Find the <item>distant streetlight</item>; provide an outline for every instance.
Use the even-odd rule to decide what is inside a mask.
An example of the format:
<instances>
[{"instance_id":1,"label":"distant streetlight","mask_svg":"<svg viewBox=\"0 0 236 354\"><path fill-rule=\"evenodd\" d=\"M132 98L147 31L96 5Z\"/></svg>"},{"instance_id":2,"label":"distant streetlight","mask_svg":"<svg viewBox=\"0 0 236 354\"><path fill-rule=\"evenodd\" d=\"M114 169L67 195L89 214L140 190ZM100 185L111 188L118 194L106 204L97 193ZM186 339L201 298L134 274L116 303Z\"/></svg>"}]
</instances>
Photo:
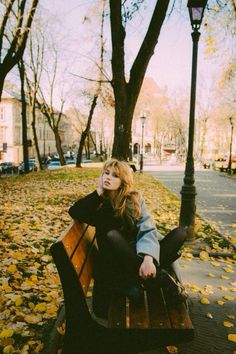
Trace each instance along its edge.
<instances>
[{"instance_id":1,"label":"distant streetlight","mask_svg":"<svg viewBox=\"0 0 236 354\"><path fill-rule=\"evenodd\" d=\"M188 149L186 162L185 169L184 184L181 191L181 200L180 221L180 225L188 228L188 238L194 238L194 231L195 217L196 207L195 203L196 189L194 183L194 165L193 152L194 130L195 111L196 91L197 65L198 43L200 35L199 29L201 25L203 17L205 7L206 7L207 0L188 0L188 6L191 24L193 30L192 35L193 46L192 53L192 66L191 89L189 124Z\"/></svg>"},{"instance_id":2,"label":"distant streetlight","mask_svg":"<svg viewBox=\"0 0 236 354\"><path fill-rule=\"evenodd\" d=\"M141 148L140 161L140 173L144 172L143 171L143 162L144 146L144 127L146 119L146 117L144 113L140 118L142 126L141 144Z\"/></svg>"},{"instance_id":3,"label":"distant streetlight","mask_svg":"<svg viewBox=\"0 0 236 354\"><path fill-rule=\"evenodd\" d=\"M232 150L233 134L234 124L232 120L232 117L229 117L230 122L231 126L231 131L230 146L229 160L228 165L228 173L231 174L232 158Z\"/></svg>"}]
</instances>

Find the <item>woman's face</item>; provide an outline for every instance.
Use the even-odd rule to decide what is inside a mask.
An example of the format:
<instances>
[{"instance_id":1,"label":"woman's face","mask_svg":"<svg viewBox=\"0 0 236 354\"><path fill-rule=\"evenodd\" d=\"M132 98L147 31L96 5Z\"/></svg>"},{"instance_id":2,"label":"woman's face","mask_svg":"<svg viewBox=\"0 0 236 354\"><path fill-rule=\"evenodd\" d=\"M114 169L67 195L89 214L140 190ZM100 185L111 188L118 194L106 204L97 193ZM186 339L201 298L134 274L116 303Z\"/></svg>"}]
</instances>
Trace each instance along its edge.
<instances>
[{"instance_id":1,"label":"woman's face","mask_svg":"<svg viewBox=\"0 0 236 354\"><path fill-rule=\"evenodd\" d=\"M102 176L102 187L106 190L113 191L117 190L120 186L121 184L121 180L112 167L107 167L103 173Z\"/></svg>"}]
</instances>

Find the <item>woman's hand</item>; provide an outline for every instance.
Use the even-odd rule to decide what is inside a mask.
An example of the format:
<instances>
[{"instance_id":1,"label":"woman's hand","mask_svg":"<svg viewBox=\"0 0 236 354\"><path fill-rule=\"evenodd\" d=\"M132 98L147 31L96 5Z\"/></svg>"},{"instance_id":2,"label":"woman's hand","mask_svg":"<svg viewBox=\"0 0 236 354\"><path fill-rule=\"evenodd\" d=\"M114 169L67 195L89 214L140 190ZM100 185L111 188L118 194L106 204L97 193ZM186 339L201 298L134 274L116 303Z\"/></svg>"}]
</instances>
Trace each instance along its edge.
<instances>
[{"instance_id":1,"label":"woman's hand","mask_svg":"<svg viewBox=\"0 0 236 354\"><path fill-rule=\"evenodd\" d=\"M145 255L142 263L139 270L139 276L144 280L152 277L155 278L156 276L156 268L153 262L153 258L151 256L147 255Z\"/></svg>"},{"instance_id":2,"label":"woman's hand","mask_svg":"<svg viewBox=\"0 0 236 354\"><path fill-rule=\"evenodd\" d=\"M97 189L96 189L99 196L104 192L103 186L102 175L100 175L100 176L97 183Z\"/></svg>"}]
</instances>

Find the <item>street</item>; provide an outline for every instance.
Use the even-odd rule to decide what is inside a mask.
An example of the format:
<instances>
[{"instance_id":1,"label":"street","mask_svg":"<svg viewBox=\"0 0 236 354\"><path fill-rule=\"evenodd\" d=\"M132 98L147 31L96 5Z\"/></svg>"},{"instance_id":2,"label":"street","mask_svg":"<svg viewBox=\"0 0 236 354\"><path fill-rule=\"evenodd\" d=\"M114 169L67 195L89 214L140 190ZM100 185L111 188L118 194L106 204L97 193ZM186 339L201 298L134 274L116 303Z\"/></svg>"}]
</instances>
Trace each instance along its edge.
<instances>
[{"instance_id":1,"label":"street","mask_svg":"<svg viewBox=\"0 0 236 354\"><path fill-rule=\"evenodd\" d=\"M210 170L197 170L195 173L195 184L197 192L196 200L197 214L207 220L222 233L236 237L236 179L229 178L222 175L218 172ZM184 170L183 168L177 168L174 166L162 166L158 168L158 166L148 166L144 167L144 171L153 175L170 190L176 194L178 198L181 198L180 192L183 184Z\"/></svg>"}]
</instances>

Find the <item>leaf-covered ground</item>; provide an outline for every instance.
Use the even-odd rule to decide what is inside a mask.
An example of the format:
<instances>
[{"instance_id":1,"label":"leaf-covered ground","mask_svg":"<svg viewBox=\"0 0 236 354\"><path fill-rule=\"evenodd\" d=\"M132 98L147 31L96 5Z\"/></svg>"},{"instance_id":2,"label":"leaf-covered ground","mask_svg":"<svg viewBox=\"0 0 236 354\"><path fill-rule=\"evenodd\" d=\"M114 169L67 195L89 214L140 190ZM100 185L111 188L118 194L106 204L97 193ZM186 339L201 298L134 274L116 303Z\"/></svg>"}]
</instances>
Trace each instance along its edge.
<instances>
[{"instance_id":1,"label":"leaf-covered ground","mask_svg":"<svg viewBox=\"0 0 236 354\"><path fill-rule=\"evenodd\" d=\"M67 211L74 201L80 197L94 190L100 169L94 168L86 168L80 169L65 167L58 170L50 171L44 171L25 176L6 178L0 180L1 194L0 229L1 233L0 246L1 265L0 274L0 304L1 308L0 321L0 353L39 353L43 351L51 325L57 316L57 312L63 300L63 296L58 276L49 251L50 246L60 235L65 228L71 221ZM158 229L164 234L169 230L177 226L179 217L179 200L149 175L135 173L137 187L142 193L149 209L156 221ZM207 224L197 219L197 235L195 243L203 252L229 251L229 244ZM185 257L191 257L191 247L185 250Z\"/></svg>"}]
</instances>

